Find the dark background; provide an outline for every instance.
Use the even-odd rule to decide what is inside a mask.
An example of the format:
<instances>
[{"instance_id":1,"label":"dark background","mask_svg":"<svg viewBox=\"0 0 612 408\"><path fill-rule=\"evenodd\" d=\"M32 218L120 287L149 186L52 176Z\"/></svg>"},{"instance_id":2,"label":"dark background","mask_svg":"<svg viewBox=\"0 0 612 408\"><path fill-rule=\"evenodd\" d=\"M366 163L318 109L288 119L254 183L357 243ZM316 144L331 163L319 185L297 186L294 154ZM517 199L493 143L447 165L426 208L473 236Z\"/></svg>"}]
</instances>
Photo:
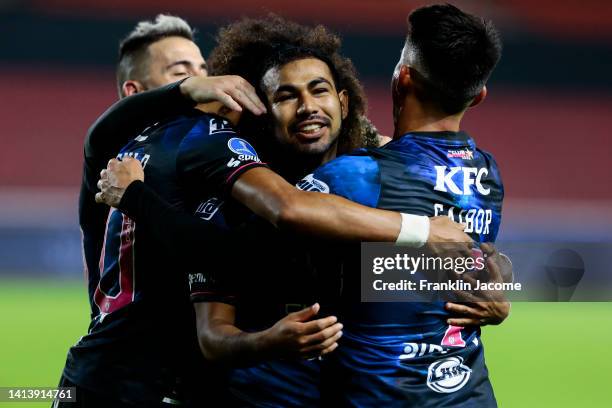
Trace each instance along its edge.
<instances>
[{"instance_id":1,"label":"dark background","mask_svg":"<svg viewBox=\"0 0 612 408\"><path fill-rule=\"evenodd\" d=\"M304 22L327 24L344 37L344 52L353 59L369 95L369 115L382 132L391 134L389 80L403 44L406 17L413 8L425 2L388 0L268 1L227 0L220 2L177 0L170 2L158 0L118 1L34 0L0 2L0 81L2 112L0 118L0 274L55 272L77 277L82 269L76 208L76 200L81 174L82 144L87 128L102 111L117 99L114 72L118 42L139 20L152 18L161 11L185 17L199 32L197 40L206 57L213 46L216 28L239 17L262 15L270 11ZM488 86L490 94L484 104L467 113L463 128L473 135L481 147L495 154L506 183L506 201L500 239L518 240L602 241L612 237L612 185L610 129L612 125L612 2L593 0L571 1L459 1L454 3L466 10L492 19L502 32L505 46L503 57Z\"/></svg>"}]
</instances>

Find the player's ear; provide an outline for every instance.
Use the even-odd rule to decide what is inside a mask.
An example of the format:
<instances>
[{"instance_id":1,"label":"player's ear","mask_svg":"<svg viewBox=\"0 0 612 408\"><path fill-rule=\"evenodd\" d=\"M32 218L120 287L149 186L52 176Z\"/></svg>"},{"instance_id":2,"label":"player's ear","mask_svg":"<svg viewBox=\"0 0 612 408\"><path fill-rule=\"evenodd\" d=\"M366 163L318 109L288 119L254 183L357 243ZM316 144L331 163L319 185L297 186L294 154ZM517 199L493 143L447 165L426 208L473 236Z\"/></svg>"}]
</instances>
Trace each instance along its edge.
<instances>
[{"instance_id":1,"label":"player's ear","mask_svg":"<svg viewBox=\"0 0 612 408\"><path fill-rule=\"evenodd\" d=\"M123 93L125 96L129 96L137 93L142 92L146 89L145 88L139 81L131 80L127 80L129 81L125 81L122 85L122 89Z\"/></svg>"},{"instance_id":2,"label":"player's ear","mask_svg":"<svg viewBox=\"0 0 612 408\"><path fill-rule=\"evenodd\" d=\"M485 84L480 92L474 99L469 106L469 107L473 107L479 104L486 98L488 90L487 92L487 89Z\"/></svg>"},{"instance_id":3,"label":"player's ear","mask_svg":"<svg viewBox=\"0 0 612 408\"><path fill-rule=\"evenodd\" d=\"M400 93L404 94L410 91L413 87L412 68L406 65L402 65L399 70L397 85L400 89Z\"/></svg>"},{"instance_id":4,"label":"player's ear","mask_svg":"<svg viewBox=\"0 0 612 408\"><path fill-rule=\"evenodd\" d=\"M343 90L338 93L340 103L342 120L343 120L348 116L349 108L349 97L348 92L347 90Z\"/></svg>"},{"instance_id":5,"label":"player's ear","mask_svg":"<svg viewBox=\"0 0 612 408\"><path fill-rule=\"evenodd\" d=\"M406 86L407 84L407 77L410 77L409 67L399 62L394 71L391 85L392 95L394 106L399 107L403 102L403 100L407 92Z\"/></svg>"}]
</instances>

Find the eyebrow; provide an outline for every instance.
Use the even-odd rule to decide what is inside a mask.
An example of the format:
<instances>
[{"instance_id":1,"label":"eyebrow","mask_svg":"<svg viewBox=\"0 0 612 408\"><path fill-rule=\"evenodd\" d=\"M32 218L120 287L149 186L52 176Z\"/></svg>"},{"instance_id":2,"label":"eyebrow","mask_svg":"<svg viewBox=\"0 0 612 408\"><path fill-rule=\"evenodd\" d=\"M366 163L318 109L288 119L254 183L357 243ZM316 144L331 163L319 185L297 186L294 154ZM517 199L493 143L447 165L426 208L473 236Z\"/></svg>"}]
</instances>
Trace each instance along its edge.
<instances>
[{"instance_id":1,"label":"eyebrow","mask_svg":"<svg viewBox=\"0 0 612 408\"><path fill-rule=\"evenodd\" d=\"M334 88L333 84L328 80L322 77L318 77L318 78L311 80L307 85L308 89L316 86L322 83L325 83L329 85L333 88ZM283 85L279 86L275 92L275 94L282 92L291 92L295 90L296 88L295 86L288 84Z\"/></svg>"}]
</instances>

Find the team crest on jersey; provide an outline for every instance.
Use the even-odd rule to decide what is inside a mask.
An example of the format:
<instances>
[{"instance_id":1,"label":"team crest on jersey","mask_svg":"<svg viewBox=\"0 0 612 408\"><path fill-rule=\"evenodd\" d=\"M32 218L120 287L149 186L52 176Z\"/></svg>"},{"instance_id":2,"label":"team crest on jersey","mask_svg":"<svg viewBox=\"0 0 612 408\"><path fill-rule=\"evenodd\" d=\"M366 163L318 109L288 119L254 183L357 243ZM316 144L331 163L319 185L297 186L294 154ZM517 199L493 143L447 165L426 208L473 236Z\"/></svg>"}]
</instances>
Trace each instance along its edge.
<instances>
[{"instance_id":1,"label":"team crest on jersey","mask_svg":"<svg viewBox=\"0 0 612 408\"><path fill-rule=\"evenodd\" d=\"M315 178L313 174L309 174L296 184L297 188L304 191L314 192L329 193L330 191L329 186L324 182Z\"/></svg>"},{"instance_id":2,"label":"team crest on jersey","mask_svg":"<svg viewBox=\"0 0 612 408\"><path fill-rule=\"evenodd\" d=\"M211 219L223 204L223 201L216 197L212 197L206 201L201 203L198 207L196 211L196 215L203 219L207 221Z\"/></svg>"},{"instance_id":3,"label":"team crest on jersey","mask_svg":"<svg viewBox=\"0 0 612 408\"><path fill-rule=\"evenodd\" d=\"M470 378L472 370L467 366L463 364L463 357L450 357L438 360L431 364L428 369L427 386L434 391L440 393L452 393L457 391L464 387Z\"/></svg>"},{"instance_id":4,"label":"team crest on jersey","mask_svg":"<svg viewBox=\"0 0 612 408\"><path fill-rule=\"evenodd\" d=\"M448 150L447 153L447 158L459 158L465 160L472 160L474 159L474 155L473 151L467 148L463 149L455 150Z\"/></svg>"},{"instance_id":5,"label":"team crest on jersey","mask_svg":"<svg viewBox=\"0 0 612 408\"><path fill-rule=\"evenodd\" d=\"M239 138L231 138L228 142L228 148L234 153L238 155L239 160L254 161L259 161L257 153L253 147L249 143L243 139Z\"/></svg>"}]
</instances>

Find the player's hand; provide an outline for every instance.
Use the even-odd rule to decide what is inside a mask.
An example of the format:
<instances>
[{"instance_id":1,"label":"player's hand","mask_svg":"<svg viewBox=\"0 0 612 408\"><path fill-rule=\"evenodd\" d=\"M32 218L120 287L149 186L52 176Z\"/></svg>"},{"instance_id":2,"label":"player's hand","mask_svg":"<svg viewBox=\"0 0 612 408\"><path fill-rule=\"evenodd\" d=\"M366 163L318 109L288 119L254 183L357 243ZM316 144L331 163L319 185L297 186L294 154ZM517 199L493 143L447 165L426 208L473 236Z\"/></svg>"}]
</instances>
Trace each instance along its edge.
<instances>
[{"instance_id":1,"label":"player's hand","mask_svg":"<svg viewBox=\"0 0 612 408\"><path fill-rule=\"evenodd\" d=\"M463 292L456 292L459 298L466 299L469 303L447 303L445 307L449 312L453 313L453 317L447 320L448 325L461 326L474 326L497 325L504 321L509 315L511 306L504 295L503 291L489 290L479 290L471 293ZM488 277L483 280L493 283L512 282L512 266L508 258L504 255L499 253L493 245L487 244L482 244L481 248L486 259L486 270ZM461 277L473 287L476 283L474 279L465 274Z\"/></svg>"},{"instance_id":2,"label":"player's hand","mask_svg":"<svg viewBox=\"0 0 612 408\"><path fill-rule=\"evenodd\" d=\"M431 255L443 258L448 257L456 258L459 257L468 257L472 256L471 249L473 242L471 238L464 232L465 226L459 223L454 222L448 216L439 216L435 217L430 217L430 228L427 243L427 249Z\"/></svg>"},{"instance_id":3,"label":"player's hand","mask_svg":"<svg viewBox=\"0 0 612 408\"><path fill-rule=\"evenodd\" d=\"M297 312L291 313L279 321L271 328L267 330L266 336L268 348L273 355L281 355L285 357L295 357L307 359L318 357L330 353L338 347L338 341L342 335L342 324L337 322L335 315L315 320L310 320L318 314L320 307L318 303Z\"/></svg>"},{"instance_id":4,"label":"player's hand","mask_svg":"<svg viewBox=\"0 0 612 408\"><path fill-rule=\"evenodd\" d=\"M107 169L101 170L101 177L97 184L97 186L101 191L96 194L95 199L97 203L103 203L114 207L118 206L127 187L134 181L139 180L144 181L144 172L140 161L130 157L127 157L120 161L116 159L111 159L108 164Z\"/></svg>"},{"instance_id":5,"label":"player's hand","mask_svg":"<svg viewBox=\"0 0 612 408\"><path fill-rule=\"evenodd\" d=\"M241 112L244 107L256 115L260 115L266 112L266 108L258 96L253 86L240 76L230 75L213 77L194 76L184 80L180 86L181 93L198 103L205 103L215 101L221 102L226 107L232 110Z\"/></svg>"}]
</instances>

